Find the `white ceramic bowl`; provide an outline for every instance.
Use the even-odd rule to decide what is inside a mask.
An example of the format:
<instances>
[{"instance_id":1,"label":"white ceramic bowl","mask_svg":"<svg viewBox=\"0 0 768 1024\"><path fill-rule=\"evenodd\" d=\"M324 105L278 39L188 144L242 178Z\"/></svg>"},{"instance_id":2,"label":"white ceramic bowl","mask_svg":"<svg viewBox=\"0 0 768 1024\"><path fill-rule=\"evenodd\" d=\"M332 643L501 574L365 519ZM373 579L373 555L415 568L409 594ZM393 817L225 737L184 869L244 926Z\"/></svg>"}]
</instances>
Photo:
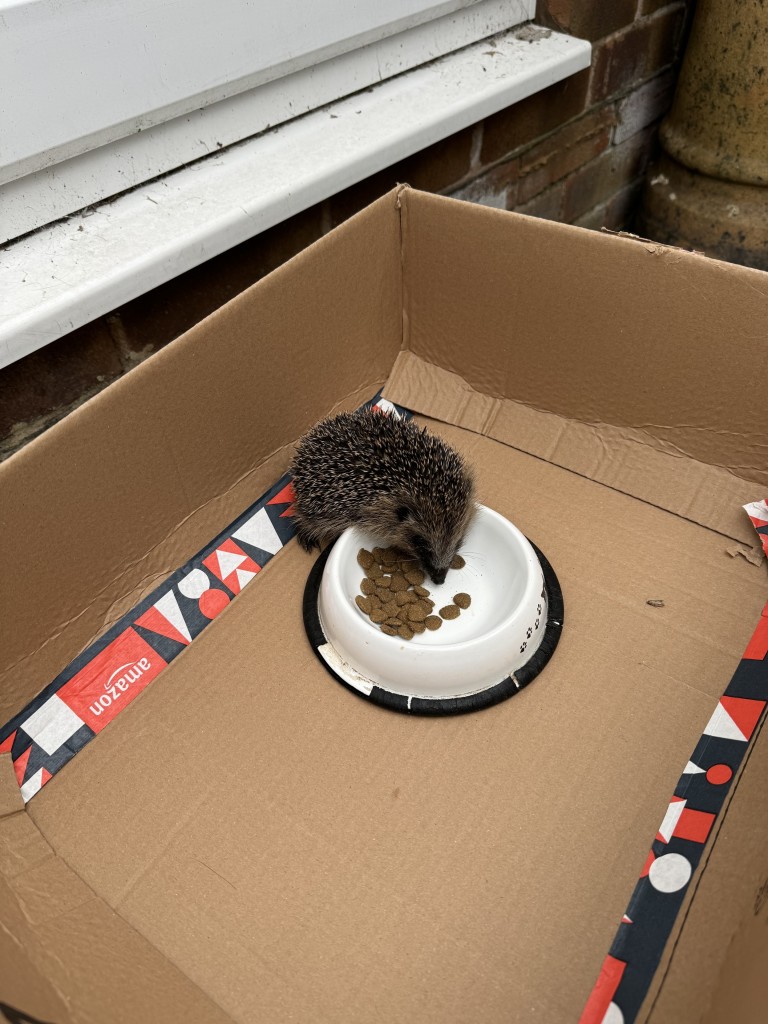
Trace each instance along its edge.
<instances>
[{"instance_id":1,"label":"white ceramic bowl","mask_svg":"<svg viewBox=\"0 0 768 1024\"><path fill-rule=\"evenodd\" d=\"M539 646L547 624L547 602L542 569L533 547L514 525L494 511L481 505L461 551L467 565L461 570L450 570L444 584L436 587L429 578L424 582L437 609L452 602L453 595L462 591L471 595L471 604L457 619L445 621L439 630L416 635L411 641L385 635L354 603L364 574L356 559L361 547L387 546L377 538L353 528L346 531L333 546L322 574L317 607L321 627L327 641L320 653L332 669L353 687L369 694L374 685L407 697L438 698L470 696L497 684L528 662Z\"/></svg>"}]
</instances>

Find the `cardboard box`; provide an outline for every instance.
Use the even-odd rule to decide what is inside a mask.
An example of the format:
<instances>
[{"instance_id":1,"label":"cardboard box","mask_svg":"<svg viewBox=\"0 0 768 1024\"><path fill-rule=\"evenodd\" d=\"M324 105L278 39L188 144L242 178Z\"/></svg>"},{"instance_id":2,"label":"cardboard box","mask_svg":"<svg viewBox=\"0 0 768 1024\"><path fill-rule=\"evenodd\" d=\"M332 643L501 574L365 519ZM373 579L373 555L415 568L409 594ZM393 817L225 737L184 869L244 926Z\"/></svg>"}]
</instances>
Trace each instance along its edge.
<instances>
[{"instance_id":1,"label":"cardboard box","mask_svg":"<svg viewBox=\"0 0 768 1024\"><path fill-rule=\"evenodd\" d=\"M759 537L741 506L766 493L767 275L645 242L607 236L403 189L383 197L106 390L0 467L0 563L3 567L0 722L12 720L72 662L218 535L286 472L294 441L322 416L366 401L380 388L457 446L475 466L481 499L516 523L546 553L562 583L567 619L557 653L541 675L514 699L475 714L441 718L407 717L369 704L335 683L309 651L301 616L302 589L313 560L291 541L197 637L126 708L68 762L25 806L18 792L32 757L6 737L0 756L0 1003L54 1024L281 1022L545 1023L593 1021L756 1022L766 999L768 794L763 631L752 634L766 604L766 573ZM695 871L689 882L651 867L673 844ZM37 727L37 742L58 750L66 712ZM743 689L718 703L736 670ZM617 933L632 958L615 956Z\"/></svg>"}]
</instances>

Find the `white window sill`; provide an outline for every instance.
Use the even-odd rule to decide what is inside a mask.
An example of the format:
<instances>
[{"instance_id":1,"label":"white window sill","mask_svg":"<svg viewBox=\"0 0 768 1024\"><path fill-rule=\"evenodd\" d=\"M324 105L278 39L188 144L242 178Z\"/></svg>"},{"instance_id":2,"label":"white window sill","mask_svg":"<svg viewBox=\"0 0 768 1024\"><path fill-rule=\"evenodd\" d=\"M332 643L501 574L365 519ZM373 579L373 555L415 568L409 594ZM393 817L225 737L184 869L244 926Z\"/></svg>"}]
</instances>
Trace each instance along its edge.
<instances>
[{"instance_id":1,"label":"white window sill","mask_svg":"<svg viewBox=\"0 0 768 1024\"><path fill-rule=\"evenodd\" d=\"M0 294L3 298L0 320L0 368L241 242L382 169L590 65L590 43L562 34L539 31L536 39L518 38L519 28L496 36L492 49L486 39L249 140L230 147L94 208L88 217L76 214L6 246L0 258Z\"/></svg>"}]
</instances>

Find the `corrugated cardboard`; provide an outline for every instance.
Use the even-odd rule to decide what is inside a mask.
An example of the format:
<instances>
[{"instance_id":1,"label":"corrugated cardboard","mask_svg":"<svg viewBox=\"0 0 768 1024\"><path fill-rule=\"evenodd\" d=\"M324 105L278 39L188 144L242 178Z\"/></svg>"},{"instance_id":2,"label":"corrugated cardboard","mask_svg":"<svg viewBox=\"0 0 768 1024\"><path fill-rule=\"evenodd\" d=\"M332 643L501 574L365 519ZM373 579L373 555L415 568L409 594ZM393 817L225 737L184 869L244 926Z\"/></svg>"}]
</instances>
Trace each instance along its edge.
<instances>
[{"instance_id":1,"label":"corrugated cardboard","mask_svg":"<svg viewBox=\"0 0 768 1024\"><path fill-rule=\"evenodd\" d=\"M768 355L767 276L680 252L470 206L404 189L388 195L212 316L0 467L4 591L0 691L5 721L104 629L216 534L285 471L295 439L327 412L367 400L379 386L458 447L476 467L480 499L515 522L548 556L562 584L568 621L558 651L541 676L515 699L474 715L432 720L395 715L356 698L326 675L304 638L300 598L312 560L291 542L149 688L22 809L7 770L0 792L0 938L10 952L0 964L0 1001L61 1024L128 1022L564 1022L578 1021L678 777L750 637L768 595L759 543L740 505L762 496L768 477L763 386ZM757 737L641 1011L642 1021L717 1024L765 983L753 957L765 951L765 740Z\"/></svg>"}]
</instances>

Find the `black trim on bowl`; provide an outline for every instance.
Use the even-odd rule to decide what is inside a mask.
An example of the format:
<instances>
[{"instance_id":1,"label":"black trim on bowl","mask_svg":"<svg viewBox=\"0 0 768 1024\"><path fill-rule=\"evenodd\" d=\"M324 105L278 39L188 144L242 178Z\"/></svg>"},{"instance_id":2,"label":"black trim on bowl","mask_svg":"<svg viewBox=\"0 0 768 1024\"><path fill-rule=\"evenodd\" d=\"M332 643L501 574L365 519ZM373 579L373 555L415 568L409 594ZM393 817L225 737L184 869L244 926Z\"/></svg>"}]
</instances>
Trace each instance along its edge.
<instances>
[{"instance_id":1,"label":"black trim on bowl","mask_svg":"<svg viewBox=\"0 0 768 1024\"><path fill-rule=\"evenodd\" d=\"M351 692L364 699L393 711L424 716L435 716L467 713L492 706L513 696L529 684L546 666L558 645L564 622L564 607L561 587L552 566L536 545L530 541L542 568L547 599L547 623L541 643L530 659L512 675L476 693L458 697L426 698L395 693L375 684L368 695L351 684L330 667L320 652L320 648L328 642L320 623L318 608L319 590L323 572L333 544L323 550L309 573L303 596L303 615L306 632L313 651L329 674Z\"/></svg>"}]
</instances>

